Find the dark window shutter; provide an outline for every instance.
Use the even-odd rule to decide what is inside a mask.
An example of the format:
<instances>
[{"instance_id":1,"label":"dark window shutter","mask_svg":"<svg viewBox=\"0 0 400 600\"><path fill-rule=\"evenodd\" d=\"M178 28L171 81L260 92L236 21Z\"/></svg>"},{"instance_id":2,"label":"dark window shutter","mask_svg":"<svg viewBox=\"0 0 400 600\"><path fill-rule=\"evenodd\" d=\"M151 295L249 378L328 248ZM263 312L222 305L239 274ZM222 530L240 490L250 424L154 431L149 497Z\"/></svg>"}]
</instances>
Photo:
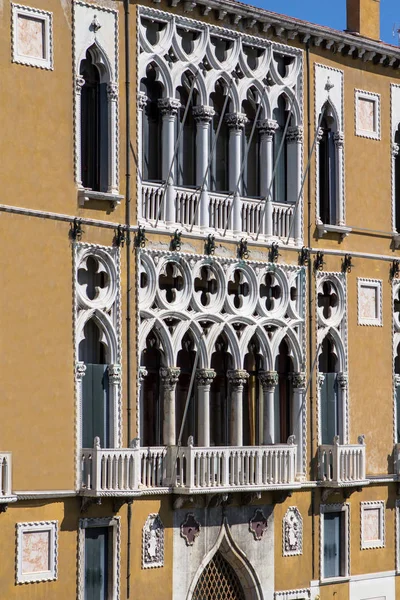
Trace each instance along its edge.
<instances>
[{"instance_id":1,"label":"dark window shutter","mask_svg":"<svg viewBox=\"0 0 400 600\"><path fill-rule=\"evenodd\" d=\"M109 532L107 527L85 528L85 589L84 600L107 600L108 596L108 538Z\"/></svg>"},{"instance_id":2,"label":"dark window shutter","mask_svg":"<svg viewBox=\"0 0 400 600\"><path fill-rule=\"evenodd\" d=\"M321 423L322 435L321 433L322 444L333 444L333 439L339 433L338 412L337 383L337 373L325 373L325 378L321 388L320 396L321 406Z\"/></svg>"},{"instance_id":3,"label":"dark window shutter","mask_svg":"<svg viewBox=\"0 0 400 600\"><path fill-rule=\"evenodd\" d=\"M341 532L343 513L340 512L324 514L323 520L324 534L324 553L323 576L325 578L341 576Z\"/></svg>"},{"instance_id":4,"label":"dark window shutter","mask_svg":"<svg viewBox=\"0 0 400 600\"><path fill-rule=\"evenodd\" d=\"M82 446L85 448L93 448L93 441L96 436L100 438L101 447L105 448L109 447L109 393L108 370L107 365L91 364L86 364L86 372L83 378L82 395Z\"/></svg>"}]
</instances>

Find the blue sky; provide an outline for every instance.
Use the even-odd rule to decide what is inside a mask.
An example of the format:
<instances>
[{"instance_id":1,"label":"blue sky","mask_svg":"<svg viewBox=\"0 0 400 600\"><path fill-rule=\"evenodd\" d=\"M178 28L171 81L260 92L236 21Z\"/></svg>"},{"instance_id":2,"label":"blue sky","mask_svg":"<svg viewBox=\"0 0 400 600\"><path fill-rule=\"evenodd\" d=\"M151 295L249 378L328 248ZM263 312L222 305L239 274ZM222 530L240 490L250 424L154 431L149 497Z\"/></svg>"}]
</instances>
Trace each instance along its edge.
<instances>
[{"instance_id":1,"label":"blue sky","mask_svg":"<svg viewBox=\"0 0 400 600\"><path fill-rule=\"evenodd\" d=\"M334 0L330 2L327 0L242 0L254 5L269 10L316 23L328 26L341 30L345 29L346 25L346 0ZM395 23L398 29L400 26L400 5L399 0L381 0L381 39L386 42L398 45L398 38L392 35L393 27Z\"/></svg>"}]
</instances>

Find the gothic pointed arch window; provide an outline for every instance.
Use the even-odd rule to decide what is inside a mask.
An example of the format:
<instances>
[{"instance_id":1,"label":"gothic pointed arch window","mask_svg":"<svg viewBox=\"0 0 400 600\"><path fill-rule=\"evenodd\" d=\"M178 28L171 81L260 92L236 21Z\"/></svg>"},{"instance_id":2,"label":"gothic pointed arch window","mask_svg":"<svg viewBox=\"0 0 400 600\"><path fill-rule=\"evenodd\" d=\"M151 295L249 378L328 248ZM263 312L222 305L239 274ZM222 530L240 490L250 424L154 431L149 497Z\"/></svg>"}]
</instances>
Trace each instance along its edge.
<instances>
[{"instance_id":1,"label":"gothic pointed arch window","mask_svg":"<svg viewBox=\"0 0 400 600\"><path fill-rule=\"evenodd\" d=\"M146 77L142 79L141 87L146 96L147 100L144 112L142 131L142 178L146 181L162 181L162 119L159 104L163 94L162 84L158 80L157 68L152 62L147 68L146 73Z\"/></svg>"},{"instance_id":2,"label":"gothic pointed arch window","mask_svg":"<svg viewBox=\"0 0 400 600\"><path fill-rule=\"evenodd\" d=\"M395 379L395 394L396 416L396 421L397 429L396 434L397 440L396 438L397 443L400 443L400 342L395 349L394 371Z\"/></svg>"},{"instance_id":3,"label":"gothic pointed arch window","mask_svg":"<svg viewBox=\"0 0 400 600\"><path fill-rule=\"evenodd\" d=\"M398 125L395 136L396 152L394 158L394 200L395 208L394 206L395 218L395 226L398 233L400 232L400 155L399 151L400 143L400 124Z\"/></svg>"},{"instance_id":4,"label":"gothic pointed arch window","mask_svg":"<svg viewBox=\"0 0 400 600\"><path fill-rule=\"evenodd\" d=\"M229 419L230 409L229 384L227 374L232 367L233 361L232 356L229 351L229 344L225 335L220 335L216 341L214 351L211 357L211 368L215 371L216 375L211 386L210 393L210 435L211 445L216 446L223 446L229 444Z\"/></svg>"},{"instance_id":5,"label":"gothic pointed arch window","mask_svg":"<svg viewBox=\"0 0 400 600\"><path fill-rule=\"evenodd\" d=\"M188 398L190 387L190 383L194 366L196 354L196 347L191 333L187 333L183 336L181 348L178 353L177 360L177 366L180 370L179 378L176 389L176 435L178 439L183 424L182 437L182 443L186 444L187 440L191 435L195 440L197 436L196 419L196 400L193 386L191 392L191 397ZM185 407L188 400L188 409L185 417Z\"/></svg>"},{"instance_id":6,"label":"gothic pointed arch window","mask_svg":"<svg viewBox=\"0 0 400 600\"><path fill-rule=\"evenodd\" d=\"M210 187L212 191L225 192L229 190L229 129L225 117L229 113L230 101L225 105L226 93L226 86L224 82L220 80L215 84L215 91L211 93L211 103L215 113L212 120L210 131L210 153L211 155L215 140L216 140L215 148L211 158L210 179Z\"/></svg>"},{"instance_id":7,"label":"gothic pointed arch window","mask_svg":"<svg viewBox=\"0 0 400 600\"><path fill-rule=\"evenodd\" d=\"M162 399L160 377L160 369L165 363L165 359L162 347L154 331L151 331L146 340L146 345L142 353L140 363L145 375L141 386L140 403L140 438L141 446L146 447L163 445L163 425L164 409Z\"/></svg>"},{"instance_id":8,"label":"gothic pointed arch window","mask_svg":"<svg viewBox=\"0 0 400 600\"><path fill-rule=\"evenodd\" d=\"M288 344L284 338L279 347L279 352L276 360L275 367L278 377L278 383L275 388L275 443L286 443L289 436L293 434L293 388L291 378L293 371L293 365Z\"/></svg>"},{"instance_id":9,"label":"gothic pointed arch window","mask_svg":"<svg viewBox=\"0 0 400 600\"><path fill-rule=\"evenodd\" d=\"M281 95L278 100L278 104L274 111L274 118L277 124L277 127L273 139L273 155L274 165L276 170L274 184L274 198L276 202L285 203L288 201L288 140L287 135L283 138L286 123L288 116L287 104L285 96ZM279 153L282 143L283 140L283 146L279 156Z\"/></svg>"},{"instance_id":10,"label":"gothic pointed arch window","mask_svg":"<svg viewBox=\"0 0 400 600\"><path fill-rule=\"evenodd\" d=\"M247 150L247 157L244 166L242 181L242 192L244 196L253 197L260 197L260 151L259 134L257 128L254 129L254 122L256 118L258 106L258 101L257 94L254 88L249 88L247 97L242 104L242 112L246 115L247 119L244 127L242 155L244 157Z\"/></svg>"},{"instance_id":11,"label":"gothic pointed arch window","mask_svg":"<svg viewBox=\"0 0 400 600\"><path fill-rule=\"evenodd\" d=\"M190 91L192 86L193 76L190 72L184 74L182 78L182 85L178 87L178 92L181 106L178 112L178 118L176 122L176 134L179 135L179 130L183 123L183 129L181 133L180 142L177 149L176 166L177 175L176 180L178 185L183 186L192 187L196 185L196 126L193 113L193 108L196 104L197 98L197 92L194 88L190 99ZM184 123L183 121L186 108L188 108Z\"/></svg>"},{"instance_id":12,"label":"gothic pointed arch window","mask_svg":"<svg viewBox=\"0 0 400 600\"><path fill-rule=\"evenodd\" d=\"M83 187L90 190L102 192L109 192L109 164L110 142L109 138L110 126L108 91L107 86L110 81L109 73L106 64L97 47L93 45L87 50L85 58L80 63L80 75L82 79L81 100L81 146L80 150L81 164L81 179Z\"/></svg>"},{"instance_id":13,"label":"gothic pointed arch window","mask_svg":"<svg viewBox=\"0 0 400 600\"><path fill-rule=\"evenodd\" d=\"M260 413L260 404L263 398L262 388L260 382L260 372L263 368L263 363L258 339L254 335L248 346L248 351L244 358L244 370L250 375L244 386L243 395L243 442L245 446L259 444L262 439L262 434L259 429L260 423L257 417Z\"/></svg>"},{"instance_id":14,"label":"gothic pointed arch window","mask_svg":"<svg viewBox=\"0 0 400 600\"><path fill-rule=\"evenodd\" d=\"M322 374L322 379L320 391L321 423L321 438L322 444L332 444L336 435L337 437L341 432L340 424L341 420L338 386L338 362L337 355L334 343L329 335L322 341L322 350L319 359L319 373Z\"/></svg>"},{"instance_id":15,"label":"gothic pointed arch window","mask_svg":"<svg viewBox=\"0 0 400 600\"><path fill-rule=\"evenodd\" d=\"M217 551L208 564L201 575L198 581L192 596L192 600L216 600L224 598L226 600L245 600L246 596L238 576L235 570L226 559L220 551Z\"/></svg>"},{"instance_id":16,"label":"gothic pointed arch window","mask_svg":"<svg viewBox=\"0 0 400 600\"><path fill-rule=\"evenodd\" d=\"M319 188L319 216L323 224L332 225L336 225L338 221L338 201L337 178L337 154L335 140L335 134L337 131L337 124L333 114L332 108L327 103L323 109L323 114L319 134L318 158L319 162L318 168Z\"/></svg>"}]
</instances>

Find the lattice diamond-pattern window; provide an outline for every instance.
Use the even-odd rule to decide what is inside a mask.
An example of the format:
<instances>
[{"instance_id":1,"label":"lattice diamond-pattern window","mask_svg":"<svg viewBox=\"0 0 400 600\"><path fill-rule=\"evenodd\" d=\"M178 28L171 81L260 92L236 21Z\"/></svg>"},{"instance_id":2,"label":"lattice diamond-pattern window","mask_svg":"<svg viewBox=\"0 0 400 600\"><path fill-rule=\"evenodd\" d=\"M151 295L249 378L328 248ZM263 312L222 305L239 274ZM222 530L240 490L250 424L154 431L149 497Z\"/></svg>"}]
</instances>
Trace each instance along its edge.
<instances>
[{"instance_id":1,"label":"lattice diamond-pattern window","mask_svg":"<svg viewBox=\"0 0 400 600\"><path fill-rule=\"evenodd\" d=\"M193 594L193 600L245 600L245 596L239 580L234 570L231 566L223 557L219 552L217 552L202 573Z\"/></svg>"}]
</instances>

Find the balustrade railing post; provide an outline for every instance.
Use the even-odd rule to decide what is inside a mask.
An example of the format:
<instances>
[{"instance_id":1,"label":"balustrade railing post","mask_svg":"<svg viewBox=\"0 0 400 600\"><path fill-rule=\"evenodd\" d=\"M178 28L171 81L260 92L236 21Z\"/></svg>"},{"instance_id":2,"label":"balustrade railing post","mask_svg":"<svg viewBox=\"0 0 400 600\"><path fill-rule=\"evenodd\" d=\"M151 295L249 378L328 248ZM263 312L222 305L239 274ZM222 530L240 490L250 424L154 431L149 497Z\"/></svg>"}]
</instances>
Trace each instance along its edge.
<instances>
[{"instance_id":1,"label":"balustrade railing post","mask_svg":"<svg viewBox=\"0 0 400 600\"><path fill-rule=\"evenodd\" d=\"M92 476L91 488L95 491L100 491L102 487L101 474L101 458L102 452L100 444L100 438L95 436L94 440L92 458L92 470L91 468Z\"/></svg>"},{"instance_id":2,"label":"balustrade railing post","mask_svg":"<svg viewBox=\"0 0 400 600\"><path fill-rule=\"evenodd\" d=\"M186 450L186 470L187 468L186 477L186 485L191 489L195 487L195 465L194 465L196 458L196 450L193 446L193 439L191 436L188 441L188 446ZM199 464L198 467L199 472Z\"/></svg>"}]
</instances>

